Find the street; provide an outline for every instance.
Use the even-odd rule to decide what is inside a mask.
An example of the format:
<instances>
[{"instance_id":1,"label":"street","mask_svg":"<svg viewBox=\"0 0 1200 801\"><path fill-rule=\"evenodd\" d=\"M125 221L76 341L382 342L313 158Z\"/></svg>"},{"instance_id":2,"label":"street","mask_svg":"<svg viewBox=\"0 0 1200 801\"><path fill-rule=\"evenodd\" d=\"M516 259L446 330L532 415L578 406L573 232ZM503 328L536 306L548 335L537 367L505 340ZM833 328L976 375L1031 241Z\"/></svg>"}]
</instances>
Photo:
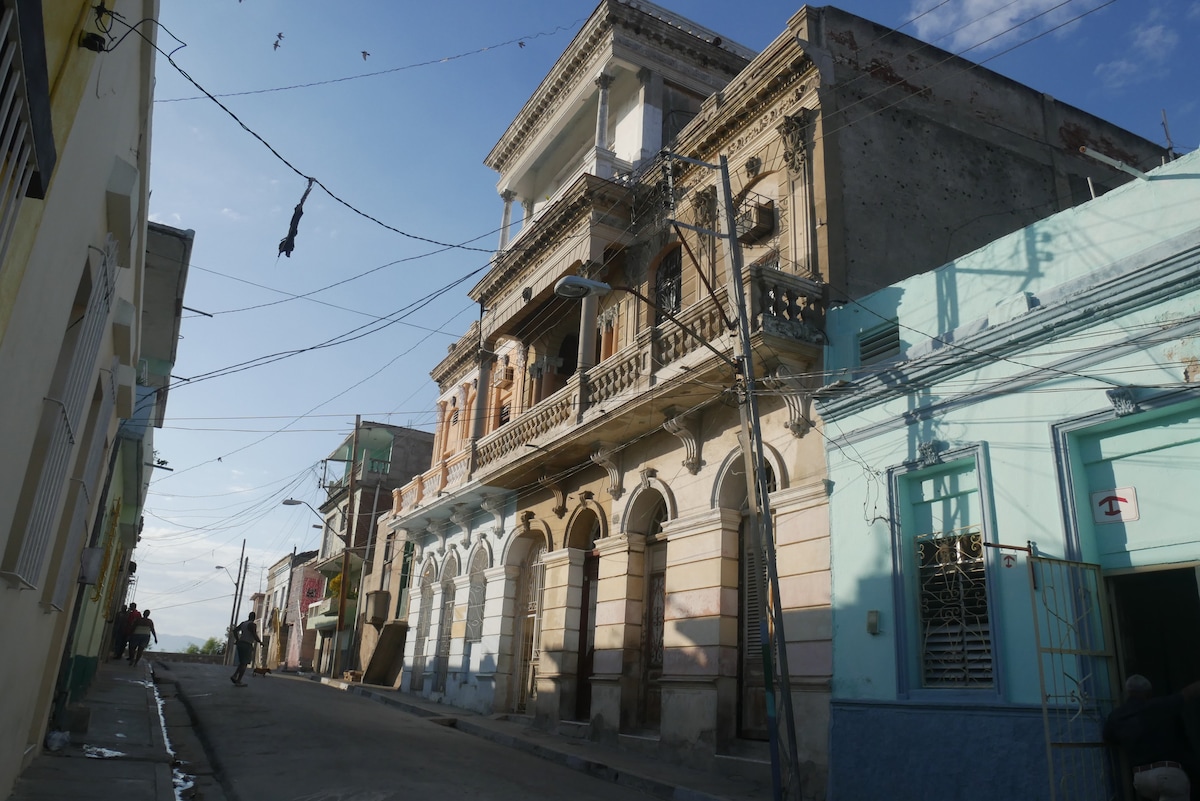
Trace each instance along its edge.
<instances>
[{"instance_id":1,"label":"street","mask_svg":"<svg viewBox=\"0 0 1200 801\"><path fill-rule=\"evenodd\" d=\"M493 799L499 801L569 797L579 800L612 801L650 796L458 731L423 718L302 678L279 675L263 677L248 675L244 689L233 686L228 678L232 668L216 665L170 663L169 672L192 711L196 727L230 801L382 801L443 798Z\"/></svg>"}]
</instances>

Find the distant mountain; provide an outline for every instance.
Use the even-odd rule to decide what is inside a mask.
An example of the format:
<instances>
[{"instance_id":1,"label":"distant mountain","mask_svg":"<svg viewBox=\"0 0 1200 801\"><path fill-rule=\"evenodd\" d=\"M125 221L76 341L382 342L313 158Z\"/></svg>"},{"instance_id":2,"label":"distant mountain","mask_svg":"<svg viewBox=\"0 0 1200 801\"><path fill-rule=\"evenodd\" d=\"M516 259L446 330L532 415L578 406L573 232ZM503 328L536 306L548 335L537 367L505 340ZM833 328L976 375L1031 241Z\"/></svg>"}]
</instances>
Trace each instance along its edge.
<instances>
[{"instance_id":1,"label":"distant mountain","mask_svg":"<svg viewBox=\"0 0 1200 801\"><path fill-rule=\"evenodd\" d=\"M169 653L180 653L185 652L188 646L192 644L200 647L207 641L208 637L200 637L181 635L160 634L158 643L151 642L146 650Z\"/></svg>"}]
</instances>

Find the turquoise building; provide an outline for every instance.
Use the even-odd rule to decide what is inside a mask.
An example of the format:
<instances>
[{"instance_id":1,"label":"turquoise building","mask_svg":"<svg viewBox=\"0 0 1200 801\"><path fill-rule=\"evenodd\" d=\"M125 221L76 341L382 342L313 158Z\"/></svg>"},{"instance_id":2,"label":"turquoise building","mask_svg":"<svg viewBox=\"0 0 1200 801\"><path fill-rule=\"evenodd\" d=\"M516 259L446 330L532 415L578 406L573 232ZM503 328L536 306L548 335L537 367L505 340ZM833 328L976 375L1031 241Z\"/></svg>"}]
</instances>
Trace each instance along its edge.
<instances>
[{"instance_id":1,"label":"turquoise building","mask_svg":"<svg viewBox=\"0 0 1200 801\"><path fill-rule=\"evenodd\" d=\"M1105 799L1117 796L1129 773L1102 745L1098 731L1128 674L1142 673L1164 694L1200 678L1200 529L1197 525L1200 479L1200 154L1178 159L1093 201L1033 224L955 261L836 308L828 314L827 383L817 396L829 461L834 671L830 736L832 800Z\"/></svg>"}]
</instances>

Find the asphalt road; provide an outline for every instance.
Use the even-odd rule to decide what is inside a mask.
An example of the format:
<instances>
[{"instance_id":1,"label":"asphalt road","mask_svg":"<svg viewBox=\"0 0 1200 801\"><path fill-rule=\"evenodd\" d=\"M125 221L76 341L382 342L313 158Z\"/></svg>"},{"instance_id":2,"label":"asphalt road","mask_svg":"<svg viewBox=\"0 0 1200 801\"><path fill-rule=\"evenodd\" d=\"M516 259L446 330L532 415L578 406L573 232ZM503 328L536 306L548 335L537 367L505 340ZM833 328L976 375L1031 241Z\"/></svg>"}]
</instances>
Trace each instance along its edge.
<instances>
[{"instance_id":1,"label":"asphalt road","mask_svg":"<svg viewBox=\"0 0 1200 801\"><path fill-rule=\"evenodd\" d=\"M365 699L306 679L274 675L260 678L247 674L245 689L231 685L228 666L172 663L169 668L193 714L196 726L231 801L412 801L416 799L478 799L500 801L527 801L538 798L569 798L575 801L628 801L652 797Z\"/></svg>"}]
</instances>

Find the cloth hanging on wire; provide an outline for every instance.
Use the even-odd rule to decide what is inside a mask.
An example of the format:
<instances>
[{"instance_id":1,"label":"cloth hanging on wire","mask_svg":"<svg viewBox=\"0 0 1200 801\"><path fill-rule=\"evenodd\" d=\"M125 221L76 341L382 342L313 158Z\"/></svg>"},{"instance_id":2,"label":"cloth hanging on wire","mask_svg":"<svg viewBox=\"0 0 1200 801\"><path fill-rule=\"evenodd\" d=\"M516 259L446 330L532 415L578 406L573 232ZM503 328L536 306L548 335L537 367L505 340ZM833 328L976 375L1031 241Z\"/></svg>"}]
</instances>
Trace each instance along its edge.
<instances>
[{"instance_id":1,"label":"cloth hanging on wire","mask_svg":"<svg viewBox=\"0 0 1200 801\"><path fill-rule=\"evenodd\" d=\"M295 239L298 233L298 225L303 213L303 206L316 180L309 177L307 186L298 204L295 206L287 235L283 238L279 244L279 253L289 258L295 248Z\"/></svg>"}]
</instances>

